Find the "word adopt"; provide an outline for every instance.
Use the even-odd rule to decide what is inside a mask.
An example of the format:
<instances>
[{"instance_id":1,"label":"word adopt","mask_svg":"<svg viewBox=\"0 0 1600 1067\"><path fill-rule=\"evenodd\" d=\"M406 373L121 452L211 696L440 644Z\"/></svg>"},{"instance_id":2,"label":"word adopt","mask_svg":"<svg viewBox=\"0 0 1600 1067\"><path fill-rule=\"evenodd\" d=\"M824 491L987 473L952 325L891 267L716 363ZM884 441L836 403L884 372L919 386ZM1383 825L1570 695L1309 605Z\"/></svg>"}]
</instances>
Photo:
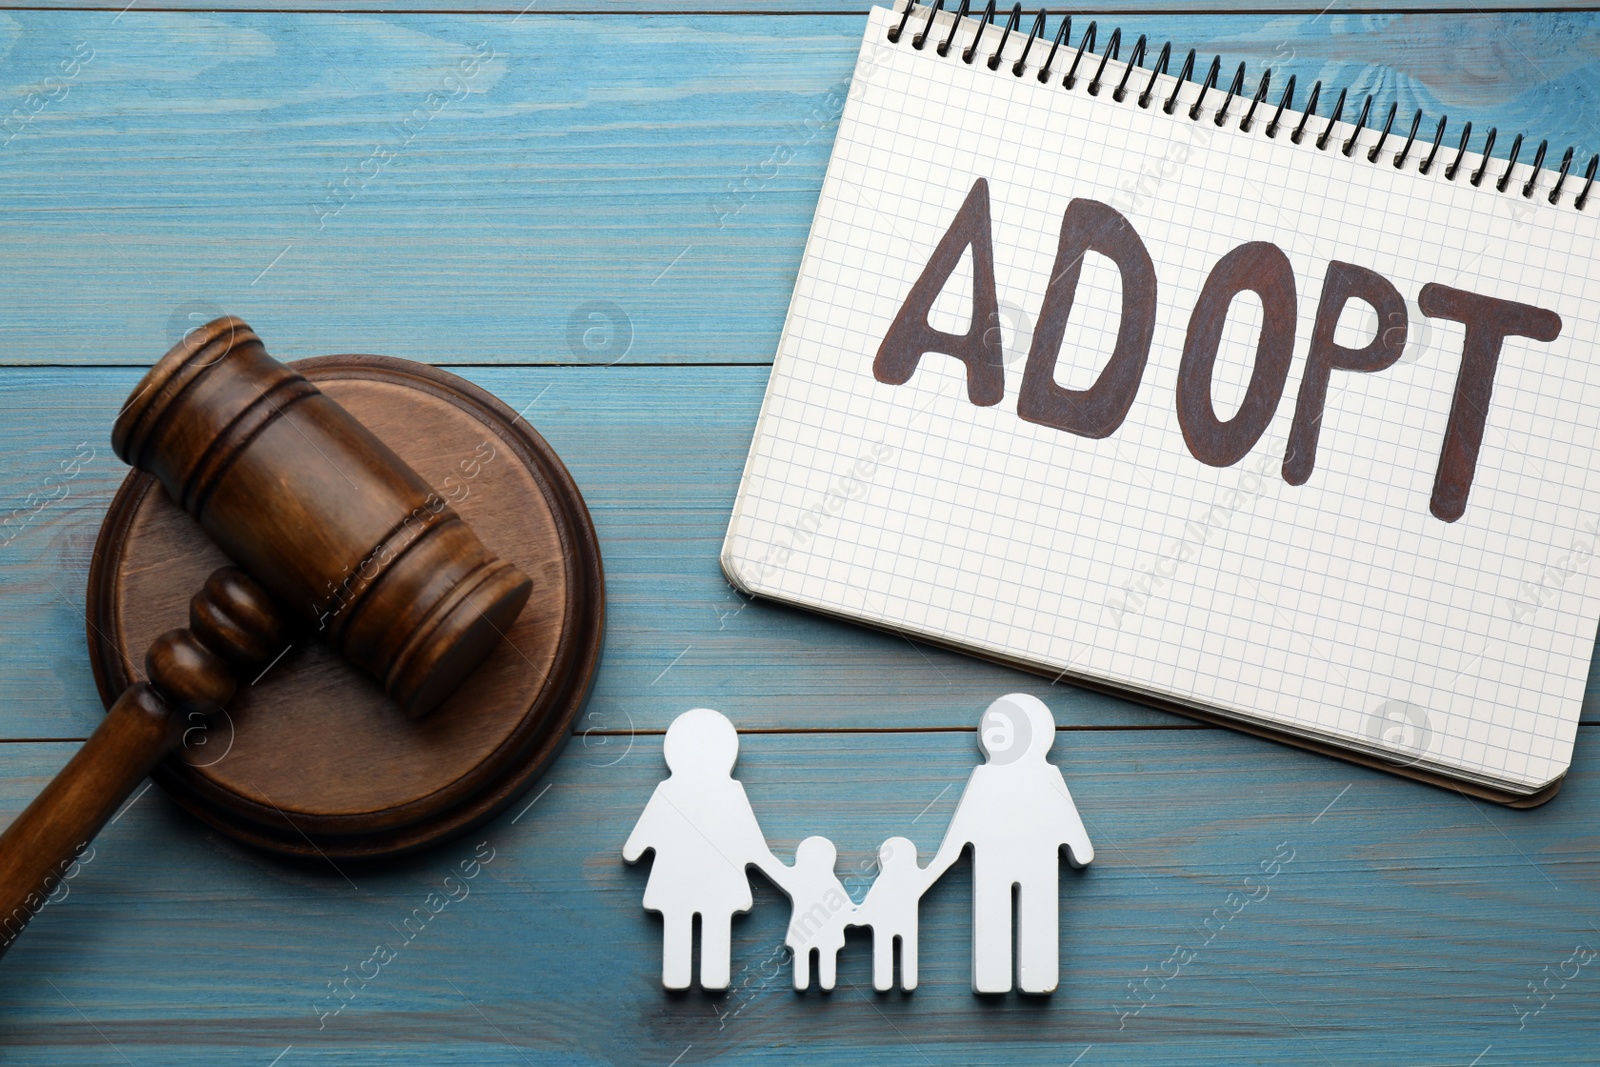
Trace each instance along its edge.
<instances>
[{"instance_id":1,"label":"word adopt","mask_svg":"<svg viewBox=\"0 0 1600 1067\"><path fill-rule=\"evenodd\" d=\"M1131 408L1145 372L1155 328L1158 284L1152 260L1142 239L1121 212L1097 201L1075 197L1064 211L1054 266L1038 316L1018 398L1017 415L1026 421L1096 440L1115 434ZM1249 453L1269 425L1283 396L1295 342L1298 300L1294 272L1286 253L1272 242L1252 240L1223 255L1208 275L1189 318L1176 387L1176 417L1192 457L1213 467L1231 467ZM890 386L908 383L926 352L944 353L965 364L969 402L982 407L1000 403L1005 393L1003 352L998 331L984 328L998 313L987 180L978 178L889 327L873 362L874 378ZM1297 487L1311 479L1331 372L1378 373L1396 364L1404 352L1408 322L1407 303L1390 280L1366 266L1332 260L1327 266L1282 468L1283 481ZM1465 327L1463 351L1429 507L1435 518L1451 523L1462 517L1475 472L1503 341L1514 336L1550 343L1560 335L1563 320L1551 310L1428 282L1416 298L1423 316L1459 321ZM1094 384L1085 390L1062 388L1054 373L1085 256L1092 250L1110 259L1121 275L1122 307L1114 349ZM1248 289L1262 301L1263 319L1246 396L1232 419L1218 419L1212 400L1213 373L1228 312L1235 297ZM927 320L934 303L970 247L973 267L971 328L960 336L933 329ZM1371 305L1383 327L1359 350L1334 341L1341 312L1351 300Z\"/></svg>"}]
</instances>

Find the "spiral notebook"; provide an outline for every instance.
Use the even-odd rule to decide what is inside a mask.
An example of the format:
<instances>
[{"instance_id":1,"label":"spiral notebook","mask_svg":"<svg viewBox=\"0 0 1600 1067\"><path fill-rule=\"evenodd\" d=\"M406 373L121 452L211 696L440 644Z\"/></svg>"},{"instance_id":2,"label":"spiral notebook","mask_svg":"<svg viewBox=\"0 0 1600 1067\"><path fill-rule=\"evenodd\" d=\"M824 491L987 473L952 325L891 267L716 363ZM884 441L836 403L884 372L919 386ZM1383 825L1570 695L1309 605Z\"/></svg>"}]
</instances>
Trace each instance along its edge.
<instances>
[{"instance_id":1,"label":"spiral notebook","mask_svg":"<svg viewBox=\"0 0 1600 1067\"><path fill-rule=\"evenodd\" d=\"M822 611L1522 806L1550 797L1569 766L1600 615L1595 550L1600 501L1600 368L1593 356L1600 306L1594 169L1520 137L1493 156L1494 131L1458 128L1251 74L1140 41L1118 61L1126 42L1019 18L957 18L933 5L871 14L721 557L726 576L744 592Z\"/></svg>"}]
</instances>

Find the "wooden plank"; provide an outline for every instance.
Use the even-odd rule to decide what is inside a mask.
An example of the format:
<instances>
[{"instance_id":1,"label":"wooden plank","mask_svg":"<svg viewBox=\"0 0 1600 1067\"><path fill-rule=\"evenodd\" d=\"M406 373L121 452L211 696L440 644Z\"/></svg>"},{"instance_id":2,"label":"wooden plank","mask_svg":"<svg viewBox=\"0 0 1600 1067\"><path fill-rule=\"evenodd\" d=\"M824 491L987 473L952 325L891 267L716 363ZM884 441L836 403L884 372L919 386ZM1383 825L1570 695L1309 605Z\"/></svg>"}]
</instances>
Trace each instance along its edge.
<instances>
[{"instance_id":1,"label":"wooden plank","mask_svg":"<svg viewBox=\"0 0 1600 1067\"><path fill-rule=\"evenodd\" d=\"M1063 727L1183 726L1187 720L924 645L785 607L744 601L722 578L717 557L768 372L762 367L468 368L463 373L521 411L550 440L574 473L597 524L607 571L609 631L594 695L578 729L594 752L617 751L631 731L661 730L681 711L717 698L748 727L796 729L970 727L981 708L1003 691L1028 690L1050 703ZM132 369L10 369L0 375L0 519L13 518L0 537L0 738L82 738L102 715L85 654L81 607L90 554L104 509L126 469L105 444L111 419L139 374ZM75 479L47 480L61 460L94 452ZM1600 723L1600 674L1591 674L1585 719ZM26 505L31 493L41 494L37 513Z\"/></svg>"},{"instance_id":2,"label":"wooden plank","mask_svg":"<svg viewBox=\"0 0 1600 1067\"><path fill-rule=\"evenodd\" d=\"M438 14L454 13L529 18L544 16L725 14L730 15L863 15L873 6L885 6L889 0L782 0L757 6L741 0L677 0L669 5L638 0L565 0L555 3L509 0L301 0L276 6L253 0L163 0L160 11L230 11L351 15ZM1187 4L1166 9L1147 0L1122 0L1116 3L1096 5L1093 9L1050 7L1052 15L1064 13L1087 17L1171 16L1225 14L1314 16L1327 13L1326 7L1300 0L1226 0L1214 5ZM1480 4L1464 4L1450 0L1365 0L1337 6L1338 15L1360 17L1400 14L1438 14L1471 15L1487 12L1556 12L1592 9L1585 0L1488 0ZM86 11L120 13L125 5L109 0L28 0L0 5L0 11ZM903 10L902 0L894 0L895 10Z\"/></svg>"},{"instance_id":3,"label":"wooden plank","mask_svg":"<svg viewBox=\"0 0 1600 1067\"><path fill-rule=\"evenodd\" d=\"M1008 689L1051 690L1046 680L788 608L747 602L732 590L720 573L717 556L767 375L766 368L587 368L470 369L465 373L521 411L556 446L584 491L602 541L609 595L607 644L593 699L579 727L598 751L612 731L662 730L674 715L720 691L751 726L864 727L932 725L968 727L988 700ZM0 589L0 737L83 738L102 715L85 654L82 603L88 564L101 517L126 469L106 445L109 423L139 373L125 369L12 369L0 372L0 492L15 533L0 534ZM1177 719L1124 702L1056 685L1061 721L1088 726L1173 725ZM58 482L60 458L91 453L79 476ZM27 508L29 493L39 493L40 511Z\"/></svg>"},{"instance_id":4,"label":"wooden plank","mask_svg":"<svg viewBox=\"0 0 1600 1067\"><path fill-rule=\"evenodd\" d=\"M141 12L111 18L103 12L18 12L8 16L6 110L21 106L63 63L78 71L30 122L17 119L0 154L0 265L9 363L147 363L169 338L223 306L303 351L376 350L439 363L767 362L774 350L862 30L860 16L556 17ZM1118 19L1129 38L1141 32L1237 60L1298 77L1303 93L1313 79L1377 92L1375 115L1389 102L1551 139L1557 160L1567 144L1598 148L1586 101L1600 68L1591 48L1600 14L1234 16L1137 15ZM409 131L400 124L439 91L464 94ZM486 57L460 87L453 79L480 44Z\"/></svg>"},{"instance_id":5,"label":"wooden plank","mask_svg":"<svg viewBox=\"0 0 1600 1067\"><path fill-rule=\"evenodd\" d=\"M1093 867L1061 878L1063 987L1049 1000L977 999L968 991L969 873L963 861L923 903L922 986L912 995L873 996L864 941L851 938L834 995L794 995L772 954L789 919L785 903L757 877L756 909L735 926L735 991L724 998L659 991L659 923L639 906L648 871L621 863L620 845L663 771L658 738L642 739L622 761L601 768L572 745L532 807L418 859L376 870L286 866L222 841L179 814L154 789L100 837L93 856L0 966L7 1017L0 1049L35 1067L139 1063L187 1065L343 1062L454 1064L746 1063L1077 1064L1401 1063L1446 1064L1590 1063L1600 977L1572 961L1575 946L1600 947L1595 825L1600 815L1600 753L1586 729L1572 782L1548 808L1519 813L1220 731L1062 734L1055 751L1098 850ZM786 858L801 836L822 832L840 845L839 873L858 895L871 877L870 855L883 838L906 833L930 854L977 756L970 733L745 736L738 769L773 848ZM8 744L0 761L0 819L9 818L71 750L68 744ZM480 843L494 852L462 899L404 933L404 923ZM358 973L380 943L399 952L334 1015L328 984ZM1140 1012L1128 986L1162 972L1178 945L1193 956L1149 980ZM1528 990L1550 979L1542 1001Z\"/></svg>"}]
</instances>

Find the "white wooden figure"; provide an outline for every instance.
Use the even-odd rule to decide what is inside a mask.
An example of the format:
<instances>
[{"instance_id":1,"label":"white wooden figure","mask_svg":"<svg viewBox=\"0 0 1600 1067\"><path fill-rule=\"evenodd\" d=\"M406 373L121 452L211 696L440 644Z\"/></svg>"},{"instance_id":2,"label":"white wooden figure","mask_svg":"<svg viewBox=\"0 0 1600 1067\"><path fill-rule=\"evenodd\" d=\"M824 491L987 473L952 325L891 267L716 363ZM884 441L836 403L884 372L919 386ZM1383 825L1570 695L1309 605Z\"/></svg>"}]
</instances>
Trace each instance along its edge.
<instances>
[{"instance_id":1,"label":"white wooden figure","mask_svg":"<svg viewBox=\"0 0 1600 1067\"><path fill-rule=\"evenodd\" d=\"M918 865L916 844L905 837L894 837L885 841L879 848L879 871L863 902L857 908L851 925L867 927L872 931L874 988L881 992L890 990L894 983L896 938L899 942L900 984L903 990L914 991L918 982L918 939L920 898L945 871L958 853L949 854L942 867L932 863L927 869Z\"/></svg>"},{"instance_id":2,"label":"white wooden figure","mask_svg":"<svg viewBox=\"0 0 1600 1067\"><path fill-rule=\"evenodd\" d=\"M732 917L753 906L746 868L754 864L777 882L788 870L770 852L742 785L730 776L738 753L738 736L731 723L717 711L701 708L688 711L674 719L664 738L664 756L672 774L659 784L623 848L624 860L633 864L648 850L655 852L642 906L663 915L662 982L667 989L685 989L691 984L693 920L697 914L701 921L700 985L707 990L721 990L729 985Z\"/></svg>"},{"instance_id":3,"label":"white wooden figure","mask_svg":"<svg viewBox=\"0 0 1600 1067\"><path fill-rule=\"evenodd\" d=\"M785 941L793 953L793 984L798 992L810 987L810 965L814 953L817 959L817 978L820 989L831 990L835 987L837 956L845 942L845 927L852 922L856 908L835 873L836 848L828 838L813 836L802 840L796 849L794 867L783 867L775 880L791 899L792 915Z\"/></svg>"},{"instance_id":4,"label":"white wooden figure","mask_svg":"<svg viewBox=\"0 0 1600 1067\"><path fill-rule=\"evenodd\" d=\"M1010 992L1013 984L1013 887L1017 887L1016 942L1019 958L1017 985L1027 993L1052 993L1059 982L1059 861L1062 848L1076 868L1091 863L1094 851L1059 769L1045 761L1056 731L1047 705L1029 694L1008 694L991 703L979 721L978 737L986 762L973 771L930 869L943 872L968 845L973 849L972 985L976 993Z\"/></svg>"},{"instance_id":5,"label":"white wooden figure","mask_svg":"<svg viewBox=\"0 0 1600 1067\"><path fill-rule=\"evenodd\" d=\"M835 873L836 848L826 837L808 837L799 844L792 868L771 854L742 785L731 774L738 752L738 734L722 714L702 707L681 714L664 738L664 756L672 774L658 785L622 850L628 863L655 852L643 904L663 917L662 982L670 990L691 985L694 918L701 918L700 984L709 991L729 985L732 917L752 907L747 868L755 865L789 896L793 912L785 942L794 952L794 985L798 991L810 988L813 953L819 987L834 989L837 957L849 925L870 927L874 936L874 988L884 992L893 985L895 940L899 940L901 988L917 988L919 900L969 846L973 852L972 986L976 993L1005 993L1013 988L1013 943L1017 944L1016 983L1025 993L1052 993L1059 982L1059 864L1062 849L1075 867L1093 861L1092 846L1060 771L1045 759L1056 737L1054 720L1045 704L1028 694L1008 694L991 703L979 721L978 740L986 762L973 770L938 851L927 868L918 866L916 844L903 837L890 838L879 848L880 871L861 906L854 905Z\"/></svg>"}]
</instances>

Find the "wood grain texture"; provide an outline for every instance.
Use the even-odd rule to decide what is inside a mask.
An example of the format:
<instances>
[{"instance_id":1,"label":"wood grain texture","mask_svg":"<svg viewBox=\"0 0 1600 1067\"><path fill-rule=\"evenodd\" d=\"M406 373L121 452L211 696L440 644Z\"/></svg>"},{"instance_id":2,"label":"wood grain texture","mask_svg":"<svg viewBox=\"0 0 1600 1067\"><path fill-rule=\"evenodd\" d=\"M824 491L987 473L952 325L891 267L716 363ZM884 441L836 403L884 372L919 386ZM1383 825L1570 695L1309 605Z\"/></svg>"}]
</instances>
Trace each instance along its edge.
<instances>
[{"instance_id":1,"label":"wood grain texture","mask_svg":"<svg viewBox=\"0 0 1600 1067\"><path fill-rule=\"evenodd\" d=\"M0 969L0 1061L33 1065L394 1064L1071 1064L1463 1064L1590 1063L1600 977L1592 965L1559 986L1575 944L1600 948L1596 838L1600 753L1583 727L1571 780L1546 808L1511 813L1418 785L790 610L742 602L722 580L715 559L821 180L860 31L860 16L716 17L403 16L376 3L357 14L9 12L0 21L11 107L83 41L95 54L71 87L0 149L3 362L59 365L0 371L0 540L0 739L0 821L12 818L69 756L83 736L99 717L79 610L93 536L121 470L105 444L110 419L152 348L227 306L273 337L281 357L370 350L440 363L740 363L754 366L472 368L463 372L527 414L571 468L591 507L607 561L611 627L594 699L544 793L455 846L377 870L284 866L200 828L153 789L123 813ZM911 998L870 996L864 945L851 941L834 996L795 997L764 963L788 919L769 886L735 933L736 1000L658 992L658 924L638 907L648 871L622 865L619 846L662 771L657 733L681 709L710 703L754 728L840 732L747 735L740 770L767 831L782 851L814 831L836 836L847 877L884 837L905 832L929 850L974 759L970 727L987 699L1014 687L1040 694L1067 726L1056 749L1101 854L1086 874L1063 878L1063 990L1047 1003L976 1001L967 990L967 894L961 865L928 899L922 988ZM1129 16L1115 23L1286 74L1381 89L1379 100L1595 147L1596 15L1348 15ZM500 57L318 231L326 198L480 40ZM435 915L337 1016L330 994L472 860L477 839L496 851L463 900ZM1270 890L1212 934L1203 926L1284 842L1296 853ZM1198 953L1135 1017L1128 984L1159 974L1179 943ZM1540 1007L1529 982L1560 990Z\"/></svg>"},{"instance_id":2,"label":"wood grain texture","mask_svg":"<svg viewBox=\"0 0 1600 1067\"><path fill-rule=\"evenodd\" d=\"M0 835L0 955L62 888L64 875L75 866L101 828L111 819L155 766L178 745L185 723L172 702L150 682L127 687L109 708L106 718L21 814L15 816Z\"/></svg>"},{"instance_id":3,"label":"wood grain texture","mask_svg":"<svg viewBox=\"0 0 1600 1067\"><path fill-rule=\"evenodd\" d=\"M649 870L622 864L621 843L664 770L658 738L642 738L611 767L569 747L531 810L509 812L470 839L383 870L284 867L200 830L152 791L104 834L61 905L46 908L0 970L0 1056L34 1065L266 1063L292 1045L278 1067L325 1062L433 1064L826 1064L1070 1064L1138 1064L1470 1064L1533 1064L1590 1063L1600 980L1591 963L1530 1018L1527 984L1555 972L1578 944L1598 948L1600 749L1582 742L1568 788L1545 808L1516 813L1217 729L1181 733L1061 733L1054 750L1097 848L1094 865L1062 876L1062 987L1050 1000L976 999L968 989L970 875L963 861L923 901L922 986L912 995L873 996L865 942L851 937L835 994L797 996L766 961L789 920L781 895L756 878L756 910L735 924L733 993L724 999L659 991L659 922L639 907ZM972 732L930 734L744 736L738 771L773 848L786 858L803 835L826 832L840 844L839 875L860 896L863 866L882 839L904 833L930 855L977 755ZM70 745L11 745L0 780L0 817L14 810ZM463 898L421 924L401 925L482 842L494 852ZM380 942L400 951L336 1015L327 984L358 972ZM1157 973L1178 944L1196 954L1135 1016L1127 984ZM1259 897L1222 923L1231 892ZM1293 855L1271 878L1262 861ZM163 959L160 981L148 981L150 959Z\"/></svg>"},{"instance_id":4,"label":"wood grain texture","mask_svg":"<svg viewBox=\"0 0 1600 1067\"><path fill-rule=\"evenodd\" d=\"M716 560L767 378L765 367L465 368L459 372L520 411L560 454L584 495L600 538L606 568L608 637L591 700L578 722L578 744L600 754L616 731L663 730L676 714L716 693L745 727L860 729L969 726L970 709L1011 688L1031 692L1050 702L1063 727L1185 726L1188 720L787 607L745 600L726 583ZM124 469L104 445L105 429L138 373L131 369L0 369L0 521L12 513L14 533L0 532L0 738L82 738L102 715L83 646L82 596L96 530ZM48 480L81 443L99 450L73 480ZM1600 675L1591 673L1585 719L1600 723ZM30 493L62 493L60 500L42 500L36 512L25 506Z\"/></svg>"},{"instance_id":5,"label":"wood grain texture","mask_svg":"<svg viewBox=\"0 0 1600 1067\"><path fill-rule=\"evenodd\" d=\"M454 13L531 18L539 16L650 15L712 14L779 16L827 14L859 17L875 6L884 6L890 0L783 0L755 6L747 0L673 0L672 4L642 0L566 0L530 4L525 0L296 0L292 3L273 5L254 0L163 0L160 10L184 12L247 11L292 14L341 14L358 16L425 13L434 14ZM1092 17L1109 14L1121 17L1158 13L1165 16L1231 13L1258 15L1318 15L1325 6L1300 0L1229 0L1209 5L1187 3L1166 9L1149 0L1120 0L1114 3L1096 5L1093 11L1050 6L1052 13L1067 10ZM1586 9L1587 0L1562 0L1536 5L1523 0L1492 0L1470 5L1453 0L1365 0L1338 7L1341 14L1362 16L1401 13L1475 14L1485 12L1566 11ZM125 5L109 0L14 0L0 8L0 12L19 12L68 10L119 13ZM902 0L894 0L897 11Z\"/></svg>"},{"instance_id":6,"label":"wood grain texture","mask_svg":"<svg viewBox=\"0 0 1600 1067\"><path fill-rule=\"evenodd\" d=\"M322 393L323 411L358 420L375 437L373 455L417 484L421 511L458 517L500 559L531 579L533 593L514 621L491 620L488 656L428 717L405 716L374 678L336 652L314 623L297 627L242 677L238 697L186 737L181 751L153 775L200 819L246 841L289 854L368 858L414 850L461 833L516 799L564 745L592 680L603 637L603 589L598 546L582 502L557 456L509 409L455 376L416 364L359 356L304 361L282 371L302 374ZM138 679L136 651L186 615L182 593L227 559L202 528L146 477L129 477L110 507L88 578L91 654L103 702ZM335 465L350 481L330 477L324 507L336 518L366 479L349 459ZM277 474L287 485L329 475L329 455L320 451ZM327 539L330 516L283 531L284 538L314 529ZM399 563L413 558L415 549L397 553ZM405 575L379 569L380 580Z\"/></svg>"},{"instance_id":7,"label":"wood grain texture","mask_svg":"<svg viewBox=\"0 0 1600 1067\"><path fill-rule=\"evenodd\" d=\"M411 718L422 718L448 698L516 622L534 587L530 577L489 550L447 502L495 451L480 411L452 425L443 414L456 411L459 381L434 368L376 357L353 357L329 374L365 403L366 419L359 420L298 372L271 357L249 326L235 317L220 317L183 337L137 384L117 415L111 437L115 455L161 484L164 494L150 494L146 478L128 489L144 500L175 502L193 522L176 522L179 512L112 506L128 523L107 523L95 552L97 569L125 551L135 573L183 554L198 531L274 595L290 625L318 631L341 658L364 669ZM473 447L437 489L409 467L383 439L414 433L437 449ZM122 599L120 579L92 585L91 633L99 636L107 622L130 622L144 607ZM530 553L545 562L565 540L549 533ZM119 668L136 654L126 648L113 658ZM141 536L147 537L151 555L140 559ZM558 585L554 600L570 600Z\"/></svg>"},{"instance_id":8,"label":"wood grain texture","mask_svg":"<svg viewBox=\"0 0 1600 1067\"><path fill-rule=\"evenodd\" d=\"M0 21L7 113L83 50L78 74L0 149L0 259L7 276L6 363L148 363L152 337L163 343L226 308L274 339L280 357L365 350L434 363L768 362L773 354L862 32L860 16L528 17L140 12L113 19L100 12L17 12ZM1501 128L1503 152L1517 130L1586 152L1600 147L1590 105L1600 91L1600 14L1316 16L1118 16L1124 31L1193 47L1286 79L1376 92L1375 115L1389 103ZM434 93L460 92L429 119L402 125Z\"/></svg>"}]
</instances>

